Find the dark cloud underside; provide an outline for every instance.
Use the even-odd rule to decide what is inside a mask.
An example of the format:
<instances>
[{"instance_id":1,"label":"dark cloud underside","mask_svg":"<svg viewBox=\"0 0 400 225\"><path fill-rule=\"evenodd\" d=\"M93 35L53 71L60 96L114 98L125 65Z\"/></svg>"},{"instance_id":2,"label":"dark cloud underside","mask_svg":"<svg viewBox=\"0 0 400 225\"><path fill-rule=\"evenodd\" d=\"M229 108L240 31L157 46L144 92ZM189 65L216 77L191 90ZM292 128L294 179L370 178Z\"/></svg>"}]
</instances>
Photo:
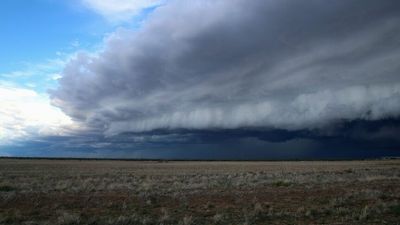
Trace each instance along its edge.
<instances>
[{"instance_id":1,"label":"dark cloud underside","mask_svg":"<svg viewBox=\"0 0 400 225\"><path fill-rule=\"evenodd\" d=\"M400 156L399 148L400 144L399 130L400 120L386 119L388 120L372 121L358 120L344 123L323 131L316 130L312 131L308 130L297 131L275 130L234 129L226 130L176 130L172 132L167 130L161 130L144 133L125 133L109 137L105 137L101 135L84 135L64 137L48 137L21 143L2 150L15 156L64 157L88 157L170 159L232 159L241 160L316 159L348 159L371 158L389 156Z\"/></svg>"}]
</instances>

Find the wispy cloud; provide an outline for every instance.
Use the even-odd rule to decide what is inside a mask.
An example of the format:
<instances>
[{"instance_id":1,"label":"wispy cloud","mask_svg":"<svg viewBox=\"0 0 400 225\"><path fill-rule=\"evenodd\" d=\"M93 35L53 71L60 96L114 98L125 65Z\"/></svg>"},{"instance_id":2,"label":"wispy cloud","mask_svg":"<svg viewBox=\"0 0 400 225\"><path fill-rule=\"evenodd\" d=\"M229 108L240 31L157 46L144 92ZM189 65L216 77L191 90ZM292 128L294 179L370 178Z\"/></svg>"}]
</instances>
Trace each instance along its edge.
<instances>
[{"instance_id":1,"label":"wispy cloud","mask_svg":"<svg viewBox=\"0 0 400 225\"><path fill-rule=\"evenodd\" d=\"M17 70L7 71L0 73L0 84L6 84L9 86L31 89L41 94L46 95L48 90L52 88L55 88L58 84L57 80L61 78L61 74L63 70L70 60L76 57L80 53L85 51L82 49L73 49L76 51L66 52L57 52L56 57L47 59L37 62L23 62L19 63L19 69ZM93 54L95 54L97 50L93 50Z\"/></svg>"},{"instance_id":2,"label":"wispy cloud","mask_svg":"<svg viewBox=\"0 0 400 225\"><path fill-rule=\"evenodd\" d=\"M163 3L166 0L82 0L83 4L90 9L91 9L103 16L109 20L115 22L128 20L135 16L136 16L146 9L157 6Z\"/></svg>"},{"instance_id":3,"label":"wispy cloud","mask_svg":"<svg viewBox=\"0 0 400 225\"><path fill-rule=\"evenodd\" d=\"M5 82L19 86L24 87L33 88L37 91L44 93L50 88L54 88L57 84L56 80L53 78L57 77L56 74L59 74L70 58L74 56L71 55L61 55L54 59L50 59L40 63L33 63L27 62L21 63L19 70L0 73L0 82L5 83Z\"/></svg>"}]
</instances>

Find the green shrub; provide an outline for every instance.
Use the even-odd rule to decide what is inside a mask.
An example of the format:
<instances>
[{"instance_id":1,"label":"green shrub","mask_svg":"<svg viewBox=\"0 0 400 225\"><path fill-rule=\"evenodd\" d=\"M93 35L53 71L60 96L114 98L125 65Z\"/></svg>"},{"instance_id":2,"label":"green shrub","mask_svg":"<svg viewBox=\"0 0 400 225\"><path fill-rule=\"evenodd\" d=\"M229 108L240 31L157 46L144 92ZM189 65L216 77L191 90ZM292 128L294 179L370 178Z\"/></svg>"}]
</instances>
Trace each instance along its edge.
<instances>
[{"instance_id":1,"label":"green shrub","mask_svg":"<svg viewBox=\"0 0 400 225\"><path fill-rule=\"evenodd\" d=\"M281 187L287 187L291 185L290 182L289 182L285 180L277 180L279 181L275 181L273 184L274 186Z\"/></svg>"},{"instance_id":2,"label":"green shrub","mask_svg":"<svg viewBox=\"0 0 400 225\"><path fill-rule=\"evenodd\" d=\"M391 212L395 214L396 215L400 216L400 204L395 205L390 207Z\"/></svg>"},{"instance_id":3,"label":"green shrub","mask_svg":"<svg viewBox=\"0 0 400 225\"><path fill-rule=\"evenodd\" d=\"M11 186L7 185L0 185L0 192L10 192L15 190L15 188Z\"/></svg>"}]
</instances>

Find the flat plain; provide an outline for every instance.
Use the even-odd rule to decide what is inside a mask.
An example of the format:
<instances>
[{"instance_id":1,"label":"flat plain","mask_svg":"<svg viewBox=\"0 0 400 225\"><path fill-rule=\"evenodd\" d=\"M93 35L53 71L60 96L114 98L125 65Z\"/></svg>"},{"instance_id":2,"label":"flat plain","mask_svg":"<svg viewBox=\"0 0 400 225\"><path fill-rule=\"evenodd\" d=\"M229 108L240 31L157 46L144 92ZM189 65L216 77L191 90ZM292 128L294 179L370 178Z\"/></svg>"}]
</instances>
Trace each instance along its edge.
<instances>
[{"instance_id":1,"label":"flat plain","mask_svg":"<svg viewBox=\"0 0 400 225\"><path fill-rule=\"evenodd\" d=\"M160 161L64 160L0 159L0 224L54 224L58 225L89 224L121 225L138 224L326 224L400 224L400 160L330 161L303 161L241 162L213 161L209 162L193 161Z\"/></svg>"}]
</instances>

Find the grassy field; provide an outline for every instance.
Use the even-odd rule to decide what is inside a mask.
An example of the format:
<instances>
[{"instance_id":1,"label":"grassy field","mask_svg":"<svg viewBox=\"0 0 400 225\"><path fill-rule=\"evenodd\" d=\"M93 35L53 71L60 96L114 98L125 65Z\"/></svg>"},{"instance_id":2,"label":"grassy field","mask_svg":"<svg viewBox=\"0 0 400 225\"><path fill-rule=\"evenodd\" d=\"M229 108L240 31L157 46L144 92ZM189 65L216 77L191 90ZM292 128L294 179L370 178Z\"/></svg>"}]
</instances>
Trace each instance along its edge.
<instances>
[{"instance_id":1,"label":"grassy field","mask_svg":"<svg viewBox=\"0 0 400 225\"><path fill-rule=\"evenodd\" d=\"M351 161L269 162L162 162L140 161L90 161L68 160L32 160L0 159L0 224L53 224L57 225L78 224L114 224L118 225L139 224L330 224L400 224L400 160Z\"/></svg>"}]
</instances>

